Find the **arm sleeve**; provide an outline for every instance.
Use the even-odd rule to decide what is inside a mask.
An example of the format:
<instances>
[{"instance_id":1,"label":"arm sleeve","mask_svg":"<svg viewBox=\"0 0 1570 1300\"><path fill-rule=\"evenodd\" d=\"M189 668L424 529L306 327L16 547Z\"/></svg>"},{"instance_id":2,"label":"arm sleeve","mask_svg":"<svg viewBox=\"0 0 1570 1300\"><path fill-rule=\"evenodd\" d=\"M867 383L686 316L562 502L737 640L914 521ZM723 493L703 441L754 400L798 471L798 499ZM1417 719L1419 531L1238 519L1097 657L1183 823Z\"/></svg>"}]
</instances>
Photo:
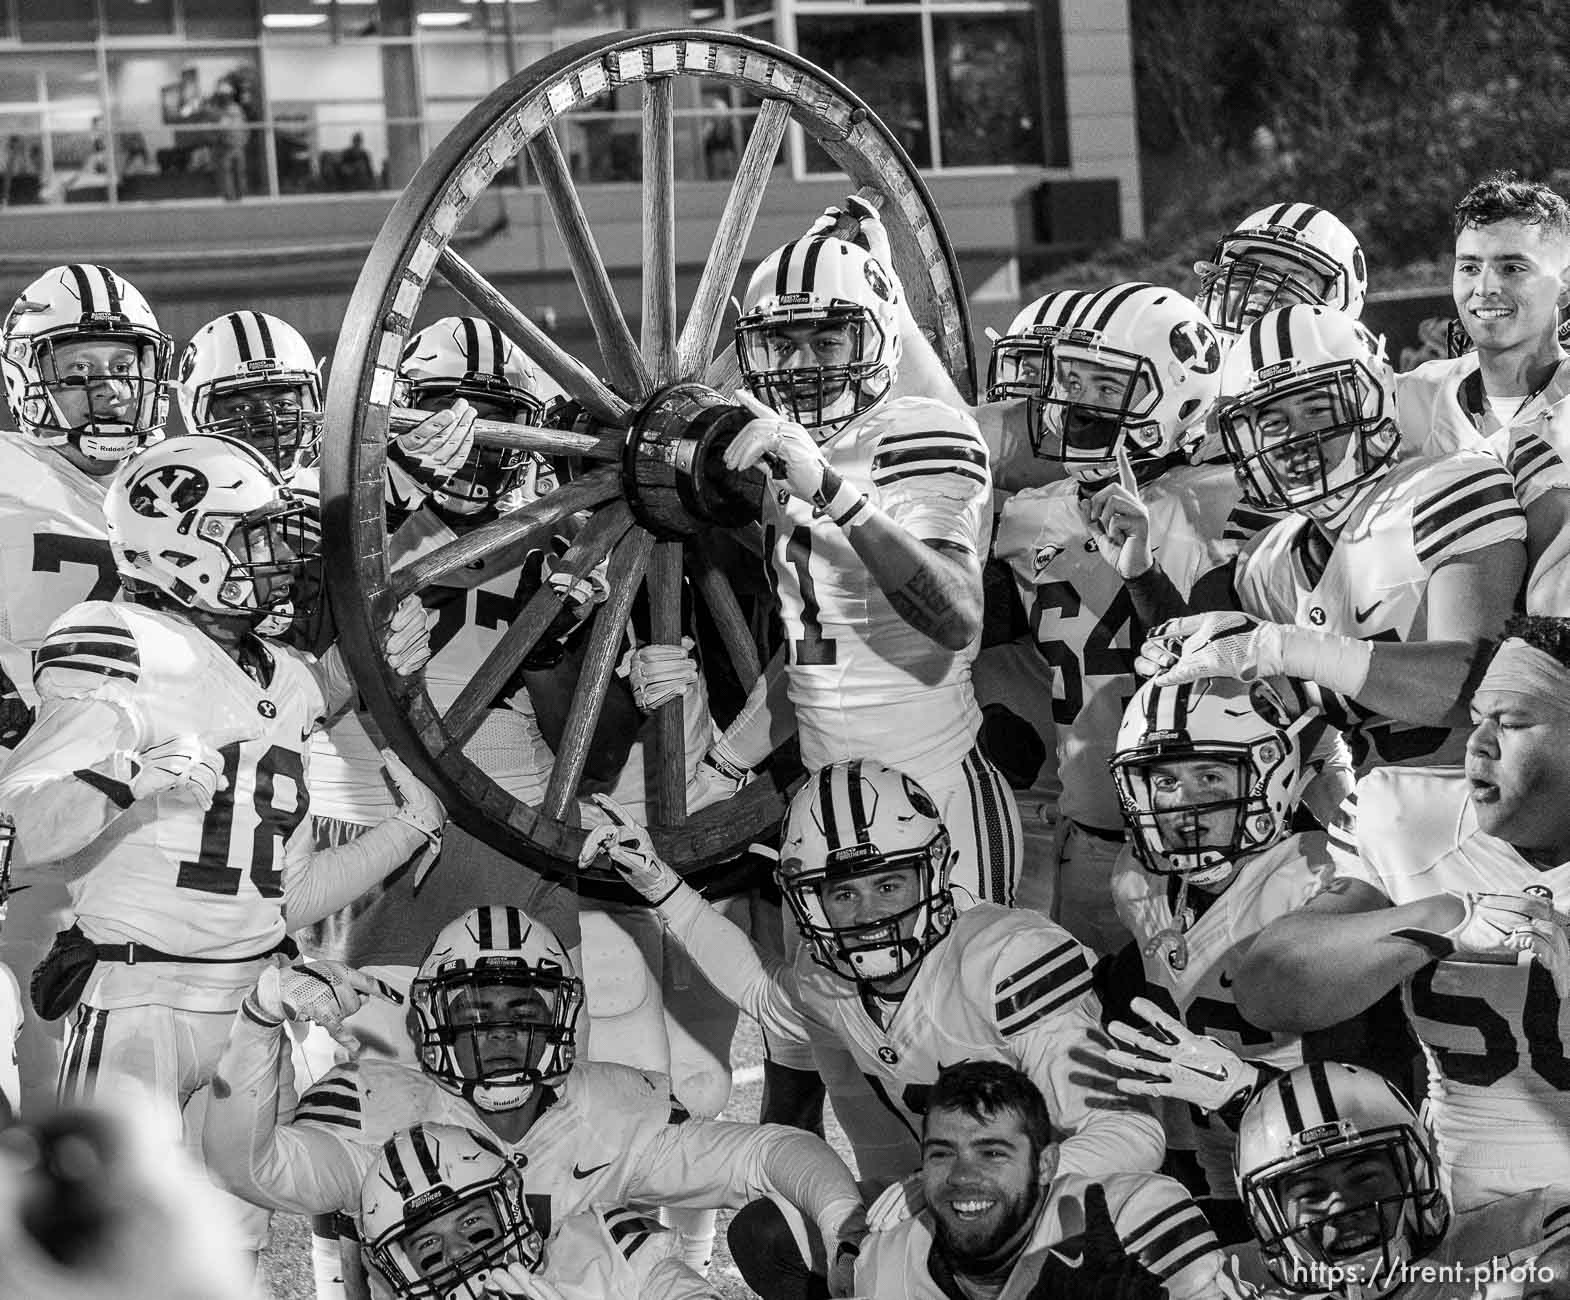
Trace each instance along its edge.
<instances>
[{"instance_id":1,"label":"arm sleeve","mask_svg":"<svg viewBox=\"0 0 1570 1300\"><path fill-rule=\"evenodd\" d=\"M37 722L11 756L0 782L0 805L16 819L16 852L20 863L41 865L66 859L97 839L133 802L129 783L135 773L129 757L137 741L137 729L128 711L107 699L48 699Z\"/></svg>"},{"instance_id":2,"label":"arm sleeve","mask_svg":"<svg viewBox=\"0 0 1570 1300\"><path fill-rule=\"evenodd\" d=\"M860 1237L862 1201L851 1171L823 1140L801 1130L773 1124L762 1125L691 1119L659 1128L638 1155L630 1190L636 1200L688 1208L737 1208L761 1196L775 1194L793 1205L818 1226L825 1242L832 1244L848 1233Z\"/></svg>"},{"instance_id":3,"label":"arm sleeve","mask_svg":"<svg viewBox=\"0 0 1570 1300\"><path fill-rule=\"evenodd\" d=\"M285 868L284 891L284 910L290 930L304 928L333 914L396 870L427 842L416 828L395 818L386 818L359 836L329 849L292 855Z\"/></svg>"},{"instance_id":4,"label":"arm sleeve","mask_svg":"<svg viewBox=\"0 0 1570 1300\"><path fill-rule=\"evenodd\" d=\"M238 1013L211 1088L202 1131L203 1153L207 1167L225 1187L256 1204L300 1214L357 1213L363 1162L354 1143L324 1127L283 1122L286 1096L292 1092L293 1076L288 1035L282 1027L264 1027L249 1019L243 1010ZM336 1070L311 1091L347 1086L357 1105L358 1090Z\"/></svg>"},{"instance_id":5,"label":"arm sleeve","mask_svg":"<svg viewBox=\"0 0 1570 1300\"><path fill-rule=\"evenodd\" d=\"M673 937L723 996L770 1031L794 1042L809 1042L810 1022L798 999L793 973L780 960L763 956L748 936L689 886L683 884L657 909Z\"/></svg>"},{"instance_id":6,"label":"arm sleeve","mask_svg":"<svg viewBox=\"0 0 1570 1300\"><path fill-rule=\"evenodd\" d=\"M1012 938L1004 949L993 991L996 1026L1017 1066L1031 1077L1046 1097L1055 1126L1066 1134L1060 1146L1060 1172L1094 1176L1158 1168L1166 1148L1160 1123L1146 1107L1116 1089L1117 1072L1105 1058L1110 1042L1101 1028L1101 1007L1092 987L1088 954L1071 936L1054 926L1048 935L1035 927Z\"/></svg>"},{"instance_id":7,"label":"arm sleeve","mask_svg":"<svg viewBox=\"0 0 1570 1300\"><path fill-rule=\"evenodd\" d=\"M349 673L347 664L338 645L334 644L325 651L315 663L314 671L324 702L324 719L332 719L351 705L357 693Z\"/></svg>"}]
</instances>

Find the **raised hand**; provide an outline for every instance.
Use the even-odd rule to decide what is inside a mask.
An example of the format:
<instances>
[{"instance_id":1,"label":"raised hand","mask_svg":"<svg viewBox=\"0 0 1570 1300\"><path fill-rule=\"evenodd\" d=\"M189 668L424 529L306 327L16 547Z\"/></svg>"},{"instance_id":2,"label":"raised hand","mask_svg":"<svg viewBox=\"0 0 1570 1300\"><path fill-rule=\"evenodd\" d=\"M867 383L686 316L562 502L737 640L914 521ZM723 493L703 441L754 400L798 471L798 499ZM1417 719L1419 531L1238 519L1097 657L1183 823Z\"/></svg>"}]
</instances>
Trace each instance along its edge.
<instances>
[{"instance_id":1,"label":"raised hand","mask_svg":"<svg viewBox=\"0 0 1570 1300\"><path fill-rule=\"evenodd\" d=\"M843 221L855 222L855 232L840 237L857 244L878 260L893 277L893 265L887 230L883 223L878 209L859 195L847 196L842 205L831 205L817 218L807 232L809 238L822 235L835 235Z\"/></svg>"},{"instance_id":2,"label":"raised hand","mask_svg":"<svg viewBox=\"0 0 1570 1300\"><path fill-rule=\"evenodd\" d=\"M624 808L604 794L591 795L589 800L611 820L611 824L590 828L579 855L579 867L588 867L601 853L608 858L623 878L645 900L656 905L666 900L681 882L678 874L659 858L645 827L635 822Z\"/></svg>"},{"instance_id":3,"label":"raised hand","mask_svg":"<svg viewBox=\"0 0 1570 1300\"><path fill-rule=\"evenodd\" d=\"M1081 1259L1072 1265L1063 1259L1057 1249L1046 1251L1044 1268L1026 1300L1165 1300L1167 1292L1163 1282L1126 1249L1116 1230L1107 1203L1103 1184L1089 1184L1085 1196L1085 1225Z\"/></svg>"},{"instance_id":4,"label":"raised hand","mask_svg":"<svg viewBox=\"0 0 1570 1300\"><path fill-rule=\"evenodd\" d=\"M1117 1020L1107 1025L1107 1032L1123 1046L1107 1050L1107 1059L1123 1073L1116 1083L1119 1091L1127 1094L1174 1098L1213 1112L1222 1108L1242 1090L1254 1087L1259 1071L1213 1038L1195 1034L1147 998L1134 998L1129 1008L1147 1023L1146 1031Z\"/></svg>"},{"instance_id":5,"label":"raised hand","mask_svg":"<svg viewBox=\"0 0 1570 1300\"><path fill-rule=\"evenodd\" d=\"M1118 470L1118 481L1102 487L1090 500L1079 502L1080 512L1103 559L1115 568L1121 578L1127 580L1139 577L1151 568L1153 560L1149 544L1149 511L1142 499L1138 481L1125 449L1120 443L1115 452Z\"/></svg>"},{"instance_id":6,"label":"raised hand","mask_svg":"<svg viewBox=\"0 0 1570 1300\"><path fill-rule=\"evenodd\" d=\"M338 1044L352 1053L359 1051L359 1040L343 1023L373 997L380 997L401 1005L404 997L384 982L337 961L317 960L291 965L270 965L265 967L244 1004L247 1015L256 1022L280 1025L284 1020L309 1022L324 1028Z\"/></svg>"}]
</instances>

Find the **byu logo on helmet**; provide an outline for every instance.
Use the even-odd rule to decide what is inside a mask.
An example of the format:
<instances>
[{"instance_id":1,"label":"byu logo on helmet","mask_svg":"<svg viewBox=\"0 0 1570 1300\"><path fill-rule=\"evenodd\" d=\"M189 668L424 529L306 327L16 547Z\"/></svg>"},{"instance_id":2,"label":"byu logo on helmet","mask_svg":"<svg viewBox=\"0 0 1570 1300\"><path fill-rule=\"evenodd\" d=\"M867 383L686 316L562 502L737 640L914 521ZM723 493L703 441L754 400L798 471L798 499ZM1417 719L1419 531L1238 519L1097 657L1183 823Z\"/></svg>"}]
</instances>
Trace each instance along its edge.
<instances>
[{"instance_id":1,"label":"byu logo on helmet","mask_svg":"<svg viewBox=\"0 0 1570 1300\"><path fill-rule=\"evenodd\" d=\"M130 506L138 514L149 517L164 517L182 514L195 508L207 495L209 484L207 477L200 470L184 465L159 466L141 477L132 488L129 495Z\"/></svg>"}]
</instances>

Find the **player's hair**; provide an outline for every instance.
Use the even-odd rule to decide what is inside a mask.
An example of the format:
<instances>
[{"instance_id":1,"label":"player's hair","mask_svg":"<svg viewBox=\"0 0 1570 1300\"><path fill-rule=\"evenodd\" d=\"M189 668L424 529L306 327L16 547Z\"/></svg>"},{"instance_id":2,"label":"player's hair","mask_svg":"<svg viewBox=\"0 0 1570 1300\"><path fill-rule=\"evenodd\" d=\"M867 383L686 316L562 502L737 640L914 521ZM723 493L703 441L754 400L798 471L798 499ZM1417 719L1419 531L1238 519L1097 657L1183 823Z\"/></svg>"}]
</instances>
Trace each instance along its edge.
<instances>
[{"instance_id":1,"label":"player's hair","mask_svg":"<svg viewBox=\"0 0 1570 1300\"><path fill-rule=\"evenodd\" d=\"M982 1123L1004 1112L1013 1112L1020 1117L1031 1148L1033 1162L1055 1137L1045 1098L1029 1076L1012 1065L996 1061L966 1061L942 1069L928 1096L926 1115L938 1110L958 1111Z\"/></svg>"},{"instance_id":2,"label":"player's hair","mask_svg":"<svg viewBox=\"0 0 1570 1300\"><path fill-rule=\"evenodd\" d=\"M1523 180L1515 171L1500 171L1491 174L1474 185L1454 207L1454 231L1457 235L1464 229L1481 227L1507 220L1517 220L1530 225L1538 225L1561 240L1570 238L1570 203L1545 184Z\"/></svg>"},{"instance_id":3,"label":"player's hair","mask_svg":"<svg viewBox=\"0 0 1570 1300\"><path fill-rule=\"evenodd\" d=\"M1504 630L1505 637L1522 639L1530 646L1549 655L1566 668L1570 668L1570 618L1522 614L1516 614L1509 619Z\"/></svg>"}]
</instances>

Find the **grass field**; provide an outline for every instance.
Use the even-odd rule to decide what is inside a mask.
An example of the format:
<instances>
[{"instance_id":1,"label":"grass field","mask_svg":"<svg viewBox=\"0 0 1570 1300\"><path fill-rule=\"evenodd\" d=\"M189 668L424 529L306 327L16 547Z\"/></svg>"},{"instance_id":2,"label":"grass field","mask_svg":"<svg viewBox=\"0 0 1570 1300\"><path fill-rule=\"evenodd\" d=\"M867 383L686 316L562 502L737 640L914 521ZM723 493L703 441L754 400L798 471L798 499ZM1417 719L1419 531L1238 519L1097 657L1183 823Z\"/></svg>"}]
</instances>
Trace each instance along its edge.
<instances>
[{"instance_id":1,"label":"grass field","mask_svg":"<svg viewBox=\"0 0 1570 1300\"><path fill-rule=\"evenodd\" d=\"M308 1221L295 1216L279 1215L274 1218L272 1245L263 1258L264 1275L272 1300L312 1300L315 1294L311 1268ZM754 1022L743 1016L731 1051L736 1080L724 1118L756 1121L762 1097L762 1039ZM708 1277L723 1300L747 1300L755 1294L743 1283L725 1245L725 1226L729 1215L721 1213L714 1260ZM829 1135L832 1145L849 1161L849 1149L830 1114Z\"/></svg>"}]
</instances>

